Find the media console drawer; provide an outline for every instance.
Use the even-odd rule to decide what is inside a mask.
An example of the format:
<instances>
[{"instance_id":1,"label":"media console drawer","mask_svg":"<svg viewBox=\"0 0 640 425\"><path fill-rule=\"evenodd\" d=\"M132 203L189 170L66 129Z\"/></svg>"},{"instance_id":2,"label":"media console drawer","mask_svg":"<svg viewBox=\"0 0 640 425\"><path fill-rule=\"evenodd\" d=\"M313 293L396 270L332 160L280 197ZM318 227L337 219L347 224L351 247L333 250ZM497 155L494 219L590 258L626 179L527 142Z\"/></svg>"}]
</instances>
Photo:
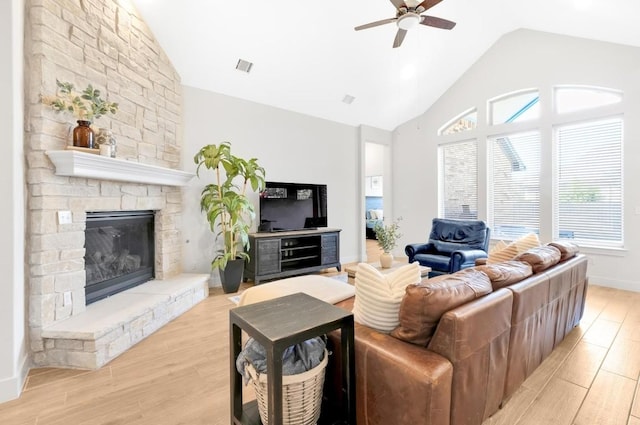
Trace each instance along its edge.
<instances>
[{"instance_id":1,"label":"media console drawer","mask_svg":"<svg viewBox=\"0 0 640 425\"><path fill-rule=\"evenodd\" d=\"M340 229L333 229L323 228L321 229L281 232L254 233L249 235L250 248L249 253L251 260L245 263L245 279L251 279L257 284L264 280L277 279L295 275L309 273L326 268L335 267L341 271L339 248L339 241Z\"/></svg>"}]
</instances>

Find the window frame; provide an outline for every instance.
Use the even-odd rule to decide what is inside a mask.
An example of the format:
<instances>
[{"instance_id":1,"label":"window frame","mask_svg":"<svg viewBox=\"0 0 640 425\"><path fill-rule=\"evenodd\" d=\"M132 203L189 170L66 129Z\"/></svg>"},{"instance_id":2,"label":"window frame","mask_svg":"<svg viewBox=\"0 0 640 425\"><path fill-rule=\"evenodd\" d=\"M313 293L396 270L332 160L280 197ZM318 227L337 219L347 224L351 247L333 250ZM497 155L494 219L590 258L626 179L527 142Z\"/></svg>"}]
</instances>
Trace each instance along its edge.
<instances>
[{"instance_id":1,"label":"window frame","mask_svg":"<svg viewBox=\"0 0 640 425\"><path fill-rule=\"evenodd\" d=\"M561 240L576 241L580 246L596 248L603 248L622 249L625 245L625 222L624 211L625 205L624 192L625 188L624 181L624 147L625 141L624 137L625 119L624 114L616 114L612 115L604 115L578 120L565 120L552 126L553 160L553 171L552 211L553 215L552 220L552 232L553 240ZM560 195L559 191L560 167L560 143L558 135L560 130L564 127L577 126L593 123L610 121L619 120L621 127L620 162L620 241L608 240L584 239L572 239L562 238L560 234L559 213L560 215L559 199ZM610 105L603 105L603 109ZM572 114L575 112L567 112L567 114Z\"/></svg>"},{"instance_id":2,"label":"window frame","mask_svg":"<svg viewBox=\"0 0 640 425\"><path fill-rule=\"evenodd\" d=\"M622 117L622 167L621 172L622 209L620 218L622 223L622 242L608 245L601 242L593 245L581 242L580 247L592 251L611 252L613 256L618 252L624 252L626 221L624 208L625 196L624 192L625 176L624 163L625 129L627 125L625 113L626 97L625 92L616 88L585 84L560 84L548 83L535 88L523 88L484 100L484 107L477 108L478 118L477 126L475 130L443 135L441 131L458 119L476 108L469 108L448 121L437 130L438 148L444 144L462 142L474 139L478 141L478 219L492 223L488 216L492 208L489 193L489 176L492 171L489 152L491 139L502 135L539 130L541 139L541 170L542 178L540 188L540 222L539 235L542 240L557 240L555 218L557 205L555 204L557 171L555 166L559 160L556 150L556 128L566 125L583 121L596 121L618 116ZM517 122L490 124L490 102L515 94L537 91L539 96L540 115L537 119ZM563 113L557 113L555 92L557 88L567 87L590 88L620 93L622 98L620 102ZM438 170L438 212L443 215L441 197L441 174ZM498 239L493 231L491 239ZM437 165L440 169L440 158Z\"/></svg>"}]
</instances>

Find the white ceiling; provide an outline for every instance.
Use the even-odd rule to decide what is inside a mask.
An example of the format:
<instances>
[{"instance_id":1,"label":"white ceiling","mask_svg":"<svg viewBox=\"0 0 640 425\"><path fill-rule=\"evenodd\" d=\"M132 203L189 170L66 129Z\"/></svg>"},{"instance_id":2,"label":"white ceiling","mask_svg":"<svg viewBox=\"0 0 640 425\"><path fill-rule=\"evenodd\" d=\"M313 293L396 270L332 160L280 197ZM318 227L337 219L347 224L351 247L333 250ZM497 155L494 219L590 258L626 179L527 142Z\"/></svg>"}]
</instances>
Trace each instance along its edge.
<instances>
[{"instance_id":1,"label":"white ceiling","mask_svg":"<svg viewBox=\"0 0 640 425\"><path fill-rule=\"evenodd\" d=\"M389 130L424 112L493 44L504 34L520 28L525 28L636 46L640 46L640 0L445 0L423 14L436 16L457 22L457 26L450 31L420 26L409 31L402 46L396 49L391 48L397 27L393 23L357 32L353 28L358 25L395 16L395 9L389 0L327 0L315 2L272 0L249 0L233 2L218 0L132 0L181 76L182 84L355 126L362 124ZM248 75L234 69L239 58L253 62L254 66ZM341 102L346 93L357 98L350 106Z\"/></svg>"}]
</instances>

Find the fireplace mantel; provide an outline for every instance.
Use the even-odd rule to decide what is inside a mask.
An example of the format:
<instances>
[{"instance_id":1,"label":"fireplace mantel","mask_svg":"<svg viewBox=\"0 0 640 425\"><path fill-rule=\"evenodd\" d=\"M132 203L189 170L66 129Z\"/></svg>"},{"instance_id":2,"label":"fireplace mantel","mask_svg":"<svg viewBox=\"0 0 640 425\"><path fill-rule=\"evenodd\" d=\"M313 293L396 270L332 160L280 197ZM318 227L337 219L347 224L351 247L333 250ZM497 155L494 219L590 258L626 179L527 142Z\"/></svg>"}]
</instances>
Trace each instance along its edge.
<instances>
[{"instance_id":1,"label":"fireplace mantel","mask_svg":"<svg viewBox=\"0 0 640 425\"><path fill-rule=\"evenodd\" d=\"M185 186L194 177L193 173L152 165L70 150L45 151L55 166L55 174L61 176L83 177L87 178L142 183L170 186Z\"/></svg>"}]
</instances>

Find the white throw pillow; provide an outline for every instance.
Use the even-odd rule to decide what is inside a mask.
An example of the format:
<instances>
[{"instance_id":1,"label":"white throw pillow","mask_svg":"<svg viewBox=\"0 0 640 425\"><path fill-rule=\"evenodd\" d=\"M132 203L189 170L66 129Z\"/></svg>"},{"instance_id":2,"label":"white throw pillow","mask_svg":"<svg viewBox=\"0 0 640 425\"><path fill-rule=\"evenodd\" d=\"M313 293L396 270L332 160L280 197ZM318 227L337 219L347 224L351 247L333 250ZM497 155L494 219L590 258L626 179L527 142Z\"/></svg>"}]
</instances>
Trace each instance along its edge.
<instances>
[{"instance_id":1,"label":"white throw pillow","mask_svg":"<svg viewBox=\"0 0 640 425\"><path fill-rule=\"evenodd\" d=\"M383 274L371 265L364 263L358 264L355 280L355 298L353 312L355 321L387 334L399 324L398 316L401 302L405 294L405 289L408 285L420 282L421 278L419 263L415 262L401 267L388 273Z\"/></svg>"}]
</instances>

